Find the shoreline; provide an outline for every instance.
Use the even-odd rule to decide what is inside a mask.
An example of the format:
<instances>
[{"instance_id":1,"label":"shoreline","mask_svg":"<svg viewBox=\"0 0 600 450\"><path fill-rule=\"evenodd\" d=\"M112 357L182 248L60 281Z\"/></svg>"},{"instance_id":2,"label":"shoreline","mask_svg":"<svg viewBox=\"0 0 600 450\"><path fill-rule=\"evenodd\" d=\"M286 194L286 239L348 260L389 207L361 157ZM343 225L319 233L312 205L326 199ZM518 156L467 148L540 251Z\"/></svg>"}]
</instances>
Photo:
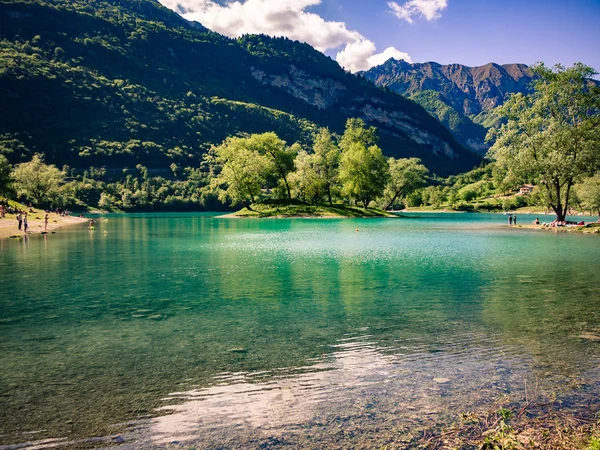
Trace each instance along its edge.
<instances>
[{"instance_id":1,"label":"shoreline","mask_svg":"<svg viewBox=\"0 0 600 450\"><path fill-rule=\"evenodd\" d=\"M282 204L254 204L252 210L245 208L225 215L219 216L219 218L234 219L246 218L253 219L346 219L351 218L355 219L362 218L398 218L397 214L373 208L366 208L336 204L332 206L328 205Z\"/></svg>"},{"instance_id":2,"label":"shoreline","mask_svg":"<svg viewBox=\"0 0 600 450\"><path fill-rule=\"evenodd\" d=\"M55 213L50 213L47 230L44 230L44 217L45 213L42 209L28 214L29 228L27 233L17 228L16 214L6 214L5 218L0 218L0 239L20 239L25 236L49 233L54 233L60 228L73 225L85 223L90 219L80 217L70 216L61 216Z\"/></svg>"},{"instance_id":3,"label":"shoreline","mask_svg":"<svg viewBox=\"0 0 600 450\"><path fill-rule=\"evenodd\" d=\"M214 218L237 219L327 219L385 219L389 218L393 219L400 217L398 215L378 216L367 216L357 217L338 215L329 215L325 216L315 215L267 215L263 216L259 215L238 215L235 213L229 213L231 214L221 215Z\"/></svg>"},{"instance_id":4,"label":"shoreline","mask_svg":"<svg viewBox=\"0 0 600 450\"><path fill-rule=\"evenodd\" d=\"M584 234L600 234L600 223L594 222L589 222L584 225L576 226L562 226L556 227L540 225L529 224L512 226L514 228L524 229L545 231L562 232L578 232Z\"/></svg>"}]
</instances>

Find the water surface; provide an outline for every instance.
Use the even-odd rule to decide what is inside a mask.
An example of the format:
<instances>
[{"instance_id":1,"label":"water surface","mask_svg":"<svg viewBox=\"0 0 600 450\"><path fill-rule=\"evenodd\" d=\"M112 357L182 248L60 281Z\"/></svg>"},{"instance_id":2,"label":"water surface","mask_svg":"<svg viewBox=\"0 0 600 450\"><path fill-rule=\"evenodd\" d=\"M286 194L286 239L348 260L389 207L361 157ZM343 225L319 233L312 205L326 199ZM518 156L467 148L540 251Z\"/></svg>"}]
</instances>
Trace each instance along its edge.
<instances>
[{"instance_id":1,"label":"water surface","mask_svg":"<svg viewBox=\"0 0 600 450\"><path fill-rule=\"evenodd\" d=\"M600 335L600 240L597 236L509 229L503 216L482 214L412 214L400 219L284 220L224 219L205 214L107 215L92 232L81 226L65 229L56 234L0 243L0 446L37 445L95 447L117 444L130 448L159 446L249 448L264 446L347 447L362 442L375 446L413 442L421 426L440 426L461 412L486 407L502 396L517 400L527 391L550 396L566 409L589 410L600 395L600 343L579 336ZM521 224L535 217L520 216Z\"/></svg>"}]
</instances>

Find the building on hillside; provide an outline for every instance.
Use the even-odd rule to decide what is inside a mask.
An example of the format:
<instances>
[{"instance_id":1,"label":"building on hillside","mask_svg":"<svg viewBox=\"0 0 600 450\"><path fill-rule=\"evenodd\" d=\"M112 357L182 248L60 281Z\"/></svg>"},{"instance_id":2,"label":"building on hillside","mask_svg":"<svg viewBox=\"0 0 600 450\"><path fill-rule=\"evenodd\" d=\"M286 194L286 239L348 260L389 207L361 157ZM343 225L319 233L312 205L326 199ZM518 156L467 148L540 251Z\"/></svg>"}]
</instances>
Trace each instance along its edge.
<instances>
[{"instance_id":1,"label":"building on hillside","mask_svg":"<svg viewBox=\"0 0 600 450\"><path fill-rule=\"evenodd\" d=\"M519 194L522 195L528 195L534 191L535 186L530 184L525 184L519 188Z\"/></svg>"}]
</instances>

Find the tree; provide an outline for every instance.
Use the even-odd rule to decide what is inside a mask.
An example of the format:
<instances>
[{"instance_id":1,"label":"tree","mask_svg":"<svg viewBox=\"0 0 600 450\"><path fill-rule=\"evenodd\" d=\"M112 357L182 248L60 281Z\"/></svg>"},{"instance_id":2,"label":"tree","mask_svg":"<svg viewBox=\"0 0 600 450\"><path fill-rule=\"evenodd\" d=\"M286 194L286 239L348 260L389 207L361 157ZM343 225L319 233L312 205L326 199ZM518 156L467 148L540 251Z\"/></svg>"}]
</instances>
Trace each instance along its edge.
<instances>
[{"instance_id":1,"label":"tree","mask_svg":"<svg viewBox=\"0 0 600 450\"><path fill-rule=\"evenodd\" d=\"M496 141L488 154L522 182L535 181L545 190L549 203L559 220L564 220L568 210L571 191L574 184L586 177L592 175L600 169L600 88L589 79L597 73L591 68L579 63L568 69L558 65L551 69L540 63L532 69L539 77L535 84L535 92L530 95L516 94L511 96L498 112L507 120L500 128L491 130L489 137L495 137Z\"/></svg>"},{"instance_id":2,"label":"tree","mask_svg":"<svg viewBox=\"0 0 600 450\"><path fill-rule=\"evenodd\" d=\"M362 142L354 142L347 147L341 154L339 179L342 185L342 190L343 194L357 201L361 201L366 209L370 202L374 199L382 195L388 178L388 164L380 148L375 145L367 148Z\"/></svg>"},{"instance_id":3,"label":"tree","mask_svg":"<svg viewBox=\"0 0 600 450\"><path fill-rule=\"evenodd\" d=\"M340 151L333 141L331 134L328 129L322 127L317 135L313 147L315 169L324 186L330 206L332 206L332 193L335 185L336 185L339 172Z\"/></svg>"},{"instance_id":4,"label":"tree","mask_svg":"<svg viewBox=\"0 0 600 450\"><path fill-rule=\"evenodd\" d=\"M4 155L0 154L0 195L5 196L9 195L11 191L11 167L7 159Z\"/></svg>"},{"instance_id":5,"label":"tree","mask_svg":"<svg viewBox=\"0 0 600 450\"><path fill-rule=\"evenodd\" d=\"M296 167L296 171L290 175L290 180L298 194L305 203L307 196L315 205L326 189L326 185L319 172L317 165L317 156L314 154L310 154L303 150L301 150L298 155L295 163Z\"/></svg>"},{"instance_id":6,"label":"tree","mask_svg":"<svg viewBox=\"0 0 600 450\"><path fill-rule=\"evenodd\" d=\"M274 174L282 180L287 192L288 199L291 199L291 189L288 180L288 175L294 171L294 161L300 149L299 144L295 144L290 147L286 147L286 142L281 139L273 132L259 134L254 134L244 140L244 143L250 151L253 151L260 155L264 155L271 161Z\"/></svg>"},{"instance_id":7,"label":"tree","mask_svg":"<svg viewBox=\"0 0 600 450\"><path fill-rule=\"evenodd\" d=\"M347 120L345 131L340 142L340 147L342 151L349 150L352 144L359 142L368 148L377 144L376 128L372 127L366 128L364 121L358 118L352 118Z\"/></svg>"},{"instance_id":8,"label":"tree","mask_svg":"<svg viewBox=\"0 0 600 450\"><path fill-rule=\"evenodd\" d=\"M388 166L387 161L384 157L381 150L377 145L376 129L372 127L366 128L363 120L351 117L347 122L344 134L341 139L340 146L342 150L340 160L339 179L342 185L343 194L357 201L361 201L366 209L373 199L382 195L388 179Z\"/></svg>"},{"instance_id":9,"label":"tree","mask_svg":"<svg viewBox=\"0 0 600 450\"><path fill-rule=\"evenodd\" d=\"M582 207L590 211L597 211L600 216L600 174L585 180L576 186L576 191Z\"/></svg>"},{"instance_id":10,"label":"tree","mask_svg":"<svg viewBox=\"0 0 600 450\"><path fill-rule=\"evenodd\" d=\"M390 177L384 193L384 196L387 203L384 209L389 209L396 200L401 196L406 196L424 185L425 181L425 176L429 172L427 168L421 164L421 160L417 158L405 158L401 159L389 158L388 163Z\"/></svg>"},{"instance_id":11,"label":"tree","mask_svg":"<svg viewBox=\"0 0 600 450\"><path fill-rule=\"evenodd\" d=\"M53 165L44 164L42 155L36 153L30 162L19 164L15 167L13 178L16 190L18 195L22 195L33 201L38 206L44 204L52 197L58 195L60 185L63 181L64 177L64 173Z\"/></svg>"},{"instance_id":12,"label":"tree","mask_svg":"<svg viewBox=\"0 0 600 450\"><path fill-rule=\"evenodd\" d=\"M243 204L249 209L261 192L261 188L265 184L267 175L270 169L270 162L264 155L260 155L255 151L249 149L248 138L241 138L235 137L226 139L221 145L211 148L206 157L210 165L211 175L210 187L218 196L219 200L223 202L231 201L231 205Z\"/></svg>"}]
</instances>

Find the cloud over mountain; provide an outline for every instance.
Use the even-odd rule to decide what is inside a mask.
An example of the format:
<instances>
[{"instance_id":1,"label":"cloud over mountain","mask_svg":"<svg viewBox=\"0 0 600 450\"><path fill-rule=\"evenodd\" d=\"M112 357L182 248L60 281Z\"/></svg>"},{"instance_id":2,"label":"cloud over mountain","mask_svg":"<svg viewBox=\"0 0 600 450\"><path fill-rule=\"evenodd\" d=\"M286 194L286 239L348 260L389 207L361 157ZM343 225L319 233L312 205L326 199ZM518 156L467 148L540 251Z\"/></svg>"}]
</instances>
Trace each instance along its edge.
<instances>
[{"instance_id":1,"label":"cloud over mountain","mask_svg":"<svg viewBox=\"0 0 600 450\"><path fill-rule=\"evenodd\" d=\"M420 16L424 17L427 21L431 21L441 17L441 11L445 9L448 5L448 0L410 0L401 5L394 1L388 2L388 5L392 12L396 17L409 23L413 23L415 18Z\"/></svg>"},{"instance_id":2,"label":"cloud over mountain","mask_svg":"<svg viewBox=\"0 0 600 450\"><path fill-rule=\"evenodd\" d=\"M344 22L327 21L317 14L307 11L309 7L319 5L322 0L256 0L234 1L221 5L212 0L159 0L166 6L176 11L189 20L195 20L212 30L231 37L238 37L244 34L265 34L271 36L283 36L310 44L321 52L340 49L335 58L344 67L353 72L367 69L381 63L390 57L410 61L410 56L392 47L378 54L375 44L356 31L350 30Z\"/></svg>"}]
</instances>

